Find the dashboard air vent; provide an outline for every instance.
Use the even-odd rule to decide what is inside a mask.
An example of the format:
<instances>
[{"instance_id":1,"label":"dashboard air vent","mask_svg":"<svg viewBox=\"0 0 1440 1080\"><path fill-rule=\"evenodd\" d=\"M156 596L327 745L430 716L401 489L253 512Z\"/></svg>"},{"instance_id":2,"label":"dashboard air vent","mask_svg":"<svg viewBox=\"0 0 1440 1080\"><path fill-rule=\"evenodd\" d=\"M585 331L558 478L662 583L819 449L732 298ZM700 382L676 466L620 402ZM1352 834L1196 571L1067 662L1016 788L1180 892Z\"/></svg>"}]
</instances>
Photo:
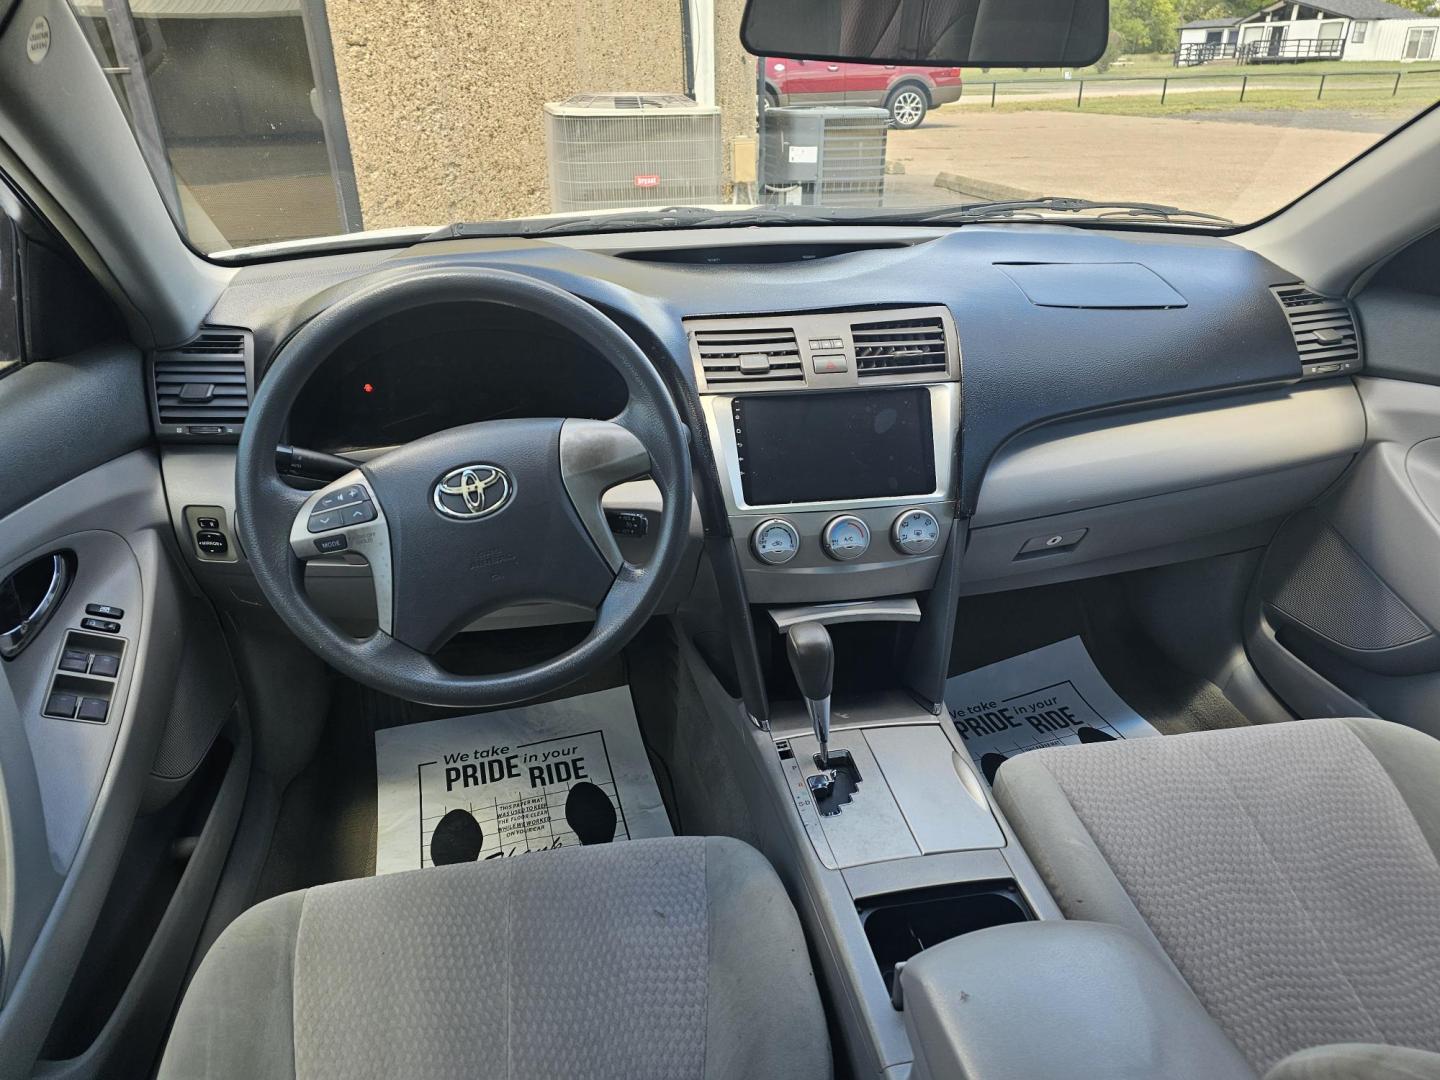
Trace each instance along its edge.
<instances>
[{"instance_id":1,"label":"dashboard air vent","mask_svg":"<svg viewBox=\"0 0 1440 1080\"><path fill-rule=\"evenodd\" d=\"M851 324L851 331L855 352L857 374L861 377L916 372L945 371L947 367L947 348L945 325L938 316Z\"/></svg>"},{"instance_id":2,"label":"dashboard air vent","mask_svg":"<svg viewBox=\"0 0 1440 1080\"><path fill-rule=\"evenodd\" d=\"M694 339L706 385L712 391L745 386L787 384L804 385L805 377L794 329L786 327L754 327L736 326L735 328L694 330Z\"/></svg>"},{"instance_id":3,"label":"dashboard air vent","mask_svg":"<svg viewBox=\"0 0 1440 1080\"><path fill-rule=\"evenodd\" d=\"M1360 345L1355 318L1346 301L1319 295L1301 284L1277 287L1272 290L1283 308L1305 375L1318 376L1337 374L1357 370L1360 364Z\"/></svg>"},{"instance_id":4,"label":"dashboard air vent","mask_svg":"<svg viewBox=\"0 0 1440 1080\"><path fill-rule=\"evenodd\" d=\"M183 346L155 353L153 363L153 385L156 422L161 435L203 438L225 438L238 436L248 411L249 395L248 373L252 366L253 343L248 332L235 330L207 330Z\"/></svg>"}]
</instances>

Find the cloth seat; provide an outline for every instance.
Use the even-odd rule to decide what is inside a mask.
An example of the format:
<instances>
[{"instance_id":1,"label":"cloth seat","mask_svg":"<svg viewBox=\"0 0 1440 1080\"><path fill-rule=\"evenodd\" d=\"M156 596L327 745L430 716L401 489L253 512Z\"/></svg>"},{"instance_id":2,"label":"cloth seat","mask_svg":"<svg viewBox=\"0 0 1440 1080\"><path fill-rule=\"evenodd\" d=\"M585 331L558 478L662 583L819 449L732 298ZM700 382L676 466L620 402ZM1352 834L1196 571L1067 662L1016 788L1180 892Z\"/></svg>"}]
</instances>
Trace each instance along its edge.
<instances>
[{"instance_id":1,"label":"cloth seat","mask_svg":"<svg viewBox=\"0 0 1440 1080\"><path fill-rule=\"evenodd\" d=\"M1440 742L1407 727L1371 719L1314 719L1254 727L1038 750L1007 761L997 775L994 794L1065 915L1124 926L1168 958L1257 1072L1285 1078L1384 1075L1440 1078Z\"/></svg>"},{"instance_id":2,"label":"cloth seat","mask_svg":"<svg viewBox=\"0 0 1440 1080\"><path fill-rule=\"evenodd\" d=\"M757 851L733 839L685 837L560 850L320 886L259 903L227 928L204 959L183 1002L159 1072L160 1080L309 1080L598 1077L715 1080L774 1077L823 1080L832 1074L827 1030L802 932L792 906L772 868Z\"/></svg>"}]
</instances>

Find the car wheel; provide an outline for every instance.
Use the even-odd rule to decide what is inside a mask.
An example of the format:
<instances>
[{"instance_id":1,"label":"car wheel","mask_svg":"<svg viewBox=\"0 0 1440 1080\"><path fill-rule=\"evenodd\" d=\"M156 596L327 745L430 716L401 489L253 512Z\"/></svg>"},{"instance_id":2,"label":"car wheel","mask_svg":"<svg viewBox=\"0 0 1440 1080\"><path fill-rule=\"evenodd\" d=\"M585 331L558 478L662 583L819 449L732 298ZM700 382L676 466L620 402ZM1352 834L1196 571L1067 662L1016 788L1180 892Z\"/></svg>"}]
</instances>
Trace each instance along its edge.
<instances>
[{"instance_id":1,"label":"car wheel","mask_svg":"<svg viewBox=\"0 0 1440 1080\"><path fill-rule=\"evenodd\" d=\"M769 109L778 107L778 98L775 92L767 88L762 95L760 101L760 111L762 114Z\"/></svg>"},{"instance_id":2,"label":"car wheel","mask_svg":"<svg viewBox=\"0 0 1440 1080\"><path fill-rule=\"evenodd\" d=\"M886 106L894 128L908 130L920 126L928 111L928 99L924 91L914 85L907 85L897 88L887 99Z\"/></svg>"}]
</instances>

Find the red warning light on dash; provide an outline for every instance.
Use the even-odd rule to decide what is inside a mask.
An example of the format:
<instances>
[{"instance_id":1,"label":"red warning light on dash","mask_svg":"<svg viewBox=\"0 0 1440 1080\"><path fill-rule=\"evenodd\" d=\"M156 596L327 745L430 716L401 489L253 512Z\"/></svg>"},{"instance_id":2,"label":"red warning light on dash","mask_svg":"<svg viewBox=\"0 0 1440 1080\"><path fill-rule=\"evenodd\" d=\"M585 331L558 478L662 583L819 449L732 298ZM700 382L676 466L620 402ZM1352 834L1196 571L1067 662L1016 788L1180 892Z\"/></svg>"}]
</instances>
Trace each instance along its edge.
<instances>
[{"instance_id":1,"label":"red warning light on dash","mask_svg":"<svg viewBox=\"0 0 1440 1080\"><path fill-rule=\"evenodd\" d=\"M372 394L375 388L372 383L366 382L362 387L363 392L367 394Z\"/></svg>"}]
</instances>

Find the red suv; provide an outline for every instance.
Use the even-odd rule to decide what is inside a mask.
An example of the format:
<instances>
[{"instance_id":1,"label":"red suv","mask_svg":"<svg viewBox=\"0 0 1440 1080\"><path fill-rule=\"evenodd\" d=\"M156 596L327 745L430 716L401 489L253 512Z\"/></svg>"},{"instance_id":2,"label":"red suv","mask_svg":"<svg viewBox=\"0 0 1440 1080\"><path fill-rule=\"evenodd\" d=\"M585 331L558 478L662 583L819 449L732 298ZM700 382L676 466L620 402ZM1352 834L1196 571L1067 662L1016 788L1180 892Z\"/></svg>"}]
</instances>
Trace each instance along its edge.
<instances>
[{"instance_id":1,"label":"red suv","mask_svg":"<svg viewBox=\"0 0 1440 1080\"><path fill-rule=\"evenodd\" d=\"M888 110L895 128L908 129L919 127L930 109L959 99L962 87L960 68L884 65L764 57L761 62L764 78L764 106L815 105L858 105L883 107Z\"/></svg>"}]
</instances>

